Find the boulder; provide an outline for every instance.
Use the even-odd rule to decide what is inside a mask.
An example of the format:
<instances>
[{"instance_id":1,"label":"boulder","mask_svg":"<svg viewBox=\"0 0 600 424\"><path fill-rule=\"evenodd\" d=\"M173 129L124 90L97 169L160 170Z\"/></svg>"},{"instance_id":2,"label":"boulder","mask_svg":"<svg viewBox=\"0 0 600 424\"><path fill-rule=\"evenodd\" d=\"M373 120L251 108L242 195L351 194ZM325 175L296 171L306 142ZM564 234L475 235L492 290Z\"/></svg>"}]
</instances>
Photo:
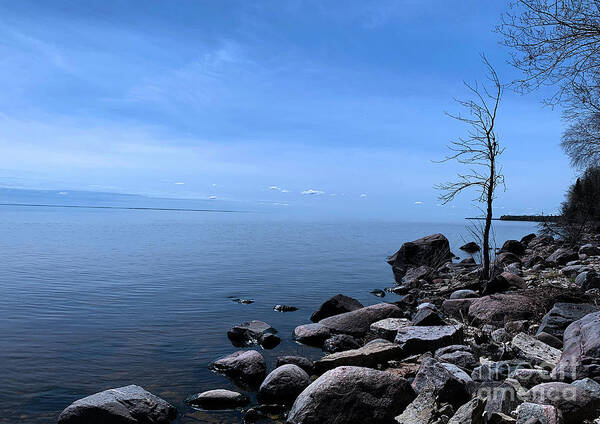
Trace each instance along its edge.
<instances>
[{"instance_id":1,"label":"boulder","mask_svg":"<svg viewBox=\"0 0 600 424\"><path fill-rule=\"evenodd\" d=\"M585 291L592 289L600 288L600 276L597 272L593 271L584 271L577 276L575 281L577 285L581 287Z\"/></svg>"},{"instance_id":2,"label":"boulder","mask_svg":"<svg viewBox=\"0 0 600 424\"><path fill-rule=\"evenodd\" d=\"M307 324L298 326L294 329L293 338L298 341L305 344L317 346L322 346L325 340L331 336L331 332L330 329L321 324L317 323Z\"/></svg>"},{"instance_id":3,"label":"boulder","mask_svg":"<svg viewBox=\"0 0 600 424\"><path fill-rule=\"evenodd\" d=\"M557 349L561 349L562 351L563 344L562 339L560 339L554 336L544 332L541 332L535 335L536 339L539 340L544 343Z\"/></svg>"},{"instance_id":4,"label":"boulder","mask_svg":"<svg viewBox=\"0 0 600 424\"><path fill-rule=\"evenodd\" d=\"M522 256L525 252L525 247L520 241L514 240L507 240L503 245L500 251L502 253L506 252L511 253L517 256Z\"/></svg>"},{"instance_id":5,"label":"boulder","mask_svg":"<svg viewBox=\"0 0 600 424\"><path fill-rule=\"evenodd\" d=\"M505 360L507 361L489 362L483 363L482 365L474 369L471 375L472 379L476 381L501 381L506 379L510 374L519 369L527 369L532 368L531 364L525 361L519 360Z\"/></svg>"},{"instance_id":6,"label":"boulder","mask_svg":"<svg viewBox=\"0 0 600 424\"><path fill-rule=\"evenodd\" d=\"M524 402L517 409L517 420L516 424L560 424L557 408L550 405L539 405L534 403Z\"/></svg>"},{"instance_id":7,"label":"boulder","mask_svg":"<svg viewBox=\"0 0 600 424\"><path fill-rule=\"evenodd\" d=\"M422 280L429 280L434 271L431 267L424 265L422 266L408 269L408 270L402 278L401 284L406 285L412 285Z\"/></svg>"},{"instance_id":8,"label":"boulder","mask_svg":"<svg viewBox=\"0 0 600 424\"><path fill-rule=\"evenodd\" d=\"M263 340L267 335L276 333L277 331L267 323L256 320L246 322L232 327L226 334L234 346L238 347L242 347L260 344L262 345Z\"/></svg>"},{"instance_id":9,"label":"boulder","mask_svg":"<svg viewBox=\"0 0 600 424\"><path fill-rule=\"evenodd\" d=\"M584 378L586 379L577 380L570 384L588 393L591 397L596 399L600 399L600 383L597 382L589 378Z\"/></svg>"},{"instance_id":10,"label":"boulder","mask_svg":"<svg viewBox=\"0 0 600 424\"><path fill-rule=\"evenodd\" d=\"M508 252L504 252L499 254L498 254L494 260L494 267L498 269L502 269L507 266L511 264L516 263L520 264L521 262L520 258L516 255L512 253Z\"/></svg>"},{"instance_id":11,"label":"boulder","mask_svg":"<svg viewBox=\"0 0 600 424\"><path fill-rule=\"evenodd\" d=\"M394 342L401 347L403 353L407 355L421 353L429 351L434 351L442 347L455 344L461 344L463 336L463 330L462 326L444 325L446 326L412 326L399 329Z\"/></svg>"},{"instance_id":12,"label":"boulder","mask_svg":"<svg viewBox=\"0 0 600 424\"><path fill-rule=\"evenodd\" d=\"M187 399L185 402L194 407L210 410L231 409L246 406L249 402L249 398L245 395L234 391L222 389L216 389L197 394Z\"/></svg>"},{"instance_id":13,"label":"boulder","mask_svg":"<svg viewBox=\"0 0 600 424\"><path fill-rule=\"evenodd\" d=\"M518 275L512 272L504 272L500 275L508 282L509 287L517 289L526 289L527 285L524 279Z\"/></svg>"},{"instance_id":14,"label":"boulder","mask_svg":"<svg viewBox=\"0 0 600 424\"><path fill-rule=\"evenodd\" d=\"M459 407L470 399L474 384L470 376L458 367L452 364L440 362L432 358L424 359L414 380L412 386L416 393L420 393L426 391L434 390L439 401L449 403L455 407Z\"/></svg>"},{"instance_id":15,"label":"boulder","mask_svg":"<svg viewBox=\"0 0 600 424\"><path fill-rule=\"evenodd\" d=\"M280 312L293 312L298 310L298 308L294 306L278 304L273 307L274 312L275 311Z\"/></svg>"},{"instance_id":16,"label":"boulder","mask_svg":"<svg viewBox=\"0 0 600 424\"><path fill-rule=\"evenodd\" d=\"M370 325L370 329L371 333L378 337L392 341L395 339L398 329L411 325L410 319L402 318L388 318L376 322Z\"/></svg>"},{"instance_id":17,"label":"boulder","mask_svg":"<svg viewBox=\"0 0 600 424\"><path fill-rule=\"evenodd\" d=\"M554 368L559 360L562 352L524 333L519 333L512 339L511 346L516 355L526 360L532 364L544 367Z\"/></svg>"},{"instance_id":18,"label":"boulder","mask_svg":"<svg viewBox=\"0 0 600 424\"><path fill-rule=\"evenodd\" d=\"M544 332L556 337L562 339L564 332L569 325L574 322L593 312L599 312L600 308L590 304L578 303L556 303L548 313L543 318L537 334Z\"/></svg>"},{"instance_id":19,"label":"boulder","mask_svg":"<svg viewBox=\"0 0 600 424\"><path fill-rule=\"evenodd\" d=\"M124 424L166 424L174 420L177 415L177 410L164 400L136 385L130 385L122 387L106 390L75 401L61 412L58 418L58 424L103 424L107 423Z\"/></svg>"},{"instance_id":20,"label":"boulder","mask_svg":"<svg viewBox=\"0 0 600 424\"><path fill-rule=\"evenodd\" d=\"M523 387L529 389L537 385L547 382L551 380L550 372L544 369L535 369L519 368L510 373L509 378L516 380Z\"/></svg>"},{"instance_id":21,"label":"boulder","mask_svg":"<svg viewBox=\"0 0 600 424\"><path fill-rule=\"evenodd\" d=\"M256 398L263 404L278 404L291 405L299 394L310 384L310 377L304 370L297 366L292 364L287 364L277 368L267 375L260 387Z\"/></svg>"},{"instance_id":22,"label":"boulder","mask_svg":"<svg viewBox=\"0 0 600 424\"><path fill-rule=\"evenodd\" d=\"M437 400L434 391L422 391L406 408L401 415L396 417L396 422L402 424L433 424L437 414L436 408L437 404Z\"/></svg>"},{"instance_id":23,"label":"boulder","mask_svg":"<svg viewBox=\"0 0 600 424\"><path fill-rule=\"evenodd\" d=\"M211 364L210 368L229 377L235 381L247 385L254 386L260 384L264 378L266 373L266 364L262 355L258 352L254 350L239 351L219 359Z\"/></svg>"},{"instance_id":24,"label":"boulder","mask_svg":"<svg viewBox=\"0 0 600 424\"><path fill-rule=\"evenodd\" d=\"M576 265L569 265L565 267L560 270L561 274L562 274L570 278L573 278L584 272L593 271L593 269L588 266L579 264L574 264Z\"/></svg>"},{"instance_id":25,"label":"boulder","mask_svg":"<svg viewBox=\"0 0 600 424\"><path fill-rule=\"evenodd\" d=\"M323 319L318 323L330 329L333 334L346 334L358 337L366 335L370 329L370 325L385 318L399 318L403 317L403 312L398 306L388 303L377 304Z\"/></svg>"},{"instance_id":26,"label":"boulder","mask_svg":"<svg viewBox=\"0 0 600 424\"><path fill-rule=\"evenodd\" d=\"M496 275L484 283L481 291L483 295L488 295L505 292L510 288L509 282L505 279L503 275Z\"/></svg>"},{"instance_id":27,"label":"boulder","mask_svg":"<svg viewBox=\"0 0 600 424\"><path fill-rule=\"evenodd\" d=\"M500 328L495 330L490 333L490 336L493 341L497 343L505 343L509 342L513 339L512 338L508 332L503 328Z\"/></svg>"},{"instance_id":28,"label":"boulder","mask_svg":"<svg viewBox=\"0 0 600 424\"><path fill-rule=\"evenodd\" d=\"M479 297L478 293L472 290L464 289L460 290L458 290L453 292L450 296L449 299L458 299L475 298Z\"/></svg>"},{"instance_id":29,"label":"boulder","mask_svg":"<svg viewBox=\"0 0 600 424\"><path fill-rule=\"evenodd\" d=\"M307 358L300 356L281 356L277 358L276 363L276 367L280 367L280 366L288 364L292 364L297 366L303 369L307 374L312 375L314 371L314 362Z\"/></svg>"},{"instance_id":30,"label":"boulder","mask_svg":"<svg viewBox=\"0 0 600 424\"><path fill-rule=\"evenodd\" d=\"M436 350L434 356L437 360L455 365L463 369L467 369L471 370L477 366L479 362L472 352L472 350L469 346L463 345L450 345Z\"/></svg>"},{"instance_id":31,"label":"boulder","mask_svg":"<svg viewBox=\"0 0 600 424\"><path fill-rule=\"evenodd\" d=\"M596 418L599 404L598 400L593 398L585 391L570 384L559 382L550 382L538 385L534 387L527 392L528 401L540 405L550 405L555 407L565 424L581 424L584 420Z\"/></svg>"},{"instance_id":32,"label":"boulder","mask_svg":"<svg viewBox=\"0 0 600 424\"><path fill-rule=\"evenodd\" d=\"M581 246L578 251L579 255L596 256L600 256L600 248L597 246L592 245L594 244L588 244Z\"/></svg>"},{"instance_id":33,"label":"boulder","mask_svg":"<svg viewBox=\"0 0 600 424\"><path fill-rule=\"evenodd\" d=\"M537 299L525 295L508 293L509 294L497 294L474 299L468 311L469 318L472 319L475 325L479 325L497 323L502 323L506 321L521 320L528 320L534 317L540 306Z\"/></svg>"},{"instance_id":34,"label":"boulder","mask_svg":"<svg viewBox=\"0 0 600 424\"><path fill-rule=\"evenodd\" d=\"M407 380L392 373L373 370L369 368L355 367L339 367L324 374L307 387L298 397L289 412L287 424L321 424L330 422L334 416L336 424L390 424L395 422L394 417L400 414L415 398L415 393Z\"/></svg>"},{"instance_id":35,"label":"boulder","mask_svg":"<svg viewBox=\"0 0 600 424\"><path fill-rule=\"evenodd\" d=\"M464 299L447 299L443 302L441 307L442 313L446 316L458 319L462 319L467 317L470 308L472 304L476 299L474 298L466 298Z\"/></svg>"},{"instance_id":36,"label":"boulder","mask_svg":"<svg viewBox=\"0 0 600 424\"><path fill-rule=\"evenodd\" d=\"M401 348L397 345L386 340L376 340L360 348L331 354L326 356L315 362L315 368L318 374L340 366L354 366L374 368L381 364L385 364L387 361L400 358Z\"/></svg>"},{"instance_id":37,"label":"boulder","mask_svg":"<svg viewBox=\"0 0 600 424\"><path fill-rule=\"evenodd\" d=\"M564 345L563 352L557 365L553 372L553 377L558 380L572 381L588 377L600 381L600 312L596 312L587 315L569 325L565 331L563 337Z\"/></svg>"},{"instance_id":38,"label":"boulder","mask_svg":"<svg viewBox=\"0 0 600 424\"><path fill-rule=\"evenodd\" d=\"M570 249L564 248L559 248L552 254L546 258L546 262L560 266L565 266L568 262L579 259L578 253Z\"/></svg>"},{"instance_id":39,"label":"boulder","mask_svg":"<svg viewBox=\"0 0 600 424\"><path fill-rule=\"evenodd\" d=\"M485 424L486 421L483 415L485 410L486 400L476 397L459 408L456 412L451 418L448 422L448 424Z\"/></svg>"},{"instance_id":40,"label":"boulder","mask_svg":"<svg viewBox=\"0 0 600 424\"><path fill-rule=\"evenodd\" d=\"M325 318L359 309L364 306L357 300L342 294L339 294L329 299L322 304L317 311L314 312L311 317L311 321L318 322Z\"/></svg>"},{"instance_id":41,"label":"boulder","mask_svg":"<svg viewBox=\"0 0 600 424\"><path fill-rule=\"evenodd\" d=\"M477 396L486 400L485 410L489 415L495 412L500 413L509 414L516 409L520 402L519 401L516 389L511 385L505 382L491 381L483 382L477 385Z\"/></svg>"},{"instance_id":42,"label":"boulder","mask_svg":"<svg viewBox=\"0 0 600 424\"><path fill-rule=\"evenodd\" d=\"M479 245L477 243L473 242L469 242L459 248L461 250L468 253L473 254L479 252L481 249Z\"/></svg>"},{"instance_id":43,"label":"boulder","mask_svg":"<svg viewBox=\"0 0 600 424\"><path fill-rule=\"evenodd\" d=\"M530 243L530 242L536 238L536 234L534 233L532 233L525 236L520 240L521 244L525 246L527 248Z\"/></svg>"},{"instance_id":44,"label":"boulder","mask_svg":"<svg viewBox=\"0 0 600 424\"><path fill-rule=\"evenodd\" d=\"M332 353L340 352L354 349L358 349L360 346L358 342L354 337L348 335L342 334L338 334L340 335L335 335L326 340L323 345L323 349L325 352Z\"/></svg>"},{"instance_id":45,"label":"boulder","mask_svg":"<svg viewBox=\"0 0 600 424\"><path fill-rule=\"evenodd\" d=\"M441 234L435 234L410 242L404 243L396 253L388 258L388 262L392 267L397 282L400 283L409 269L419 267L424 265L436 268L448 261L452 260L453 256L450 250L449 240Z\"/></svg>"},{"instance_id":46,"label":"boulder","mask_svg":"<svg viewBox=\"0 0 600 424\"><path fill-rule=\"evenodd\" d=\"M431 305L431 307L427 307L419 308L415 314L412 319L412 324L415 326L437 326L445 324L435 306Z\"/></svg>"}]
</instances>

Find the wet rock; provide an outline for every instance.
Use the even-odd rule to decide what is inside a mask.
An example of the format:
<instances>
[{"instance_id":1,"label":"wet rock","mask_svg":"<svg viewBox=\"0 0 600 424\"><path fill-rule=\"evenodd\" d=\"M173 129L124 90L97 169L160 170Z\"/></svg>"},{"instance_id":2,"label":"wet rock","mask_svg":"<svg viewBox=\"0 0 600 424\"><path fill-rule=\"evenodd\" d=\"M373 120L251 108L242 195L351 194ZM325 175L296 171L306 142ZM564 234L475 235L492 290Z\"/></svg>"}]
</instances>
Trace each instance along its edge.
<instances>
[{"instance_id":1,"label":"wet rock","mask_svg":"<svg viewBox=\"0 0 600 424\"><path fill-rule=\"evenodd\" d=\"M507 240L503 245L500 251L500 252L504 253L505 252L511 253L517 256L522 256L525 252L525 248L523 244L519 241L515 240Z\"/></svg>"},{"instance_id":2,"label":"wet rock","mask_svg":"<svg viewBox=\"0 0 600 424\"><path fill-rule=\"evenodd\" d=\"M314 362L307 358L300 356L293 356L282 356L278 357L276 363L276 367L279 367L283 365L290 364L295 365L303 369L307 374L312 375L314 372Z\"/></svg>"},{"instance_id":3,"label":"wet rock","mask_svg":"<svg viewBox=\"0 0 600 424\"><path fill-rule=\"evenodd\" d=\"M258 385L264 379L266 372L266 364L262 355L258 352L254 350L247 350L243 351L239 351L219 359L211 364L210 368L231 378L235 381L241 383L251 386Z\"/></svg>"},{"instance_id":4,"label":"wet rock","mask_svg":"<svg viewBox=\"0 0 600 424\"><path fill-rule=\"evenodd\" d=\"M315 370L319 373L341 366L354 366L374 368L380 364L384 364L388 361L399 358L401 354L401 347L386 340L376 340L360 348L331 354L325 356L321 359L315 362Z\"/></svg>"},{"instance_id":5,"label":"wet rock","mask_svg":"<svg viewBox=\"0 0 600 424\"><path fill-rule=\"evenodd\" d=\"M328 328L321 324L317 323L308 324L297 326L294 330L293 336L295 340L305 344L316 346L322 346L325 340L331 336L331 332Z\"/></svg>"},{"instance_id":6,"label":"wet rock","mask_svg":"<svg viewBox=\"0 0 600 424\"><path fill-rule=\"evenodd\" d=\"M599 312L600 308L590 304L574 303L556 303L548 313L543 318L537 334L544 332L556 337L562 339L564 332L569 325L574 322L593 312Z\"/></svg>"},{"instance_id":7,"label":"wet rock","mask_svg":"<svg viewBox=\"0 0 600 424\"><path fill-rule=\"evenodd\" d=\"M594 379L600 379L600 311L587 315L569 325L565 331L563 339L564 343L563 353L556 367L553 371L553 378L561 380L572 381L588 377Z\"/></svg>"},{"instance_id":8,"label":"wet rock","mask_svg":"<svg viewBox=\"0 0 600 424\"><path fill-rule=\"evenodd\" d=\"M242 323L231 328L226 334L234 346L239 347L252 346L250 345L260 344L265 336L269 334L274 334L278 331L266 323L261 321L254 320L252 321Z\"/></svg>"},{"instance_id":9,"label":"wet rock","mask_svg":"<svg viewBox=\"0 0 600 424\"><path fill-rule=\"evenodd\" d=\"M263 404L287 404L291 405L299 394L310 384L310 377L304 370L297 366L292 364L286 364L273 370L265 379L261 385L256 398Z\"/></svg>"},{"instance_id":10,"label":"wet rock","mask_svg":"<svg viewBox=\"0 0 600 424\"><path fill-rule=\"evenodd\" d=\"M322 304L317 311L314 312L311 317L311 321L318 322L325 318L359 309L364 306L357 300L342 294L339 294L329 299Z\"/></svg>"},{"instance_id":11,"label":"wet rock","mask_svg":"<svg viewBox=\"0 0 600 424\"><path fill-rule=\"evenodd\" d=\"M480 325L494 323L502 323L506 321L521 320L528 320L534 317L540 306L536 300L529 296L518 294L506 293L508 294L498 294L484 297L473 300L468 313L470 318L474 321L475 325Z\"/></svg>"},{"instance_id":12,"label":"wet rock","mask_svg":"<svg viewBox=\"0 0 600 424\"><path fill-rule=\"evenodd\" d=\"M517 424L558 424L559 422L558 411L552 405L542 405L527 402L520 404L517 410Z\"/></svg>"},{"instance_id":13,"label":"wet rock","mask_svg":"<svg viewBox=\"0 0 600 424\"><path fill-rule=\"evenodd\" d=\"M243 304L250 304L254 303L254 300L252 299L245 299L235 298L231 298L232 301L236 303Z\"/></svg>"},{"instance_id":14,"label":"wet rock","mask_svg":"<svg viewBox=\"0 0 600 424\"><path fill-rule=\"evenodd\" d=\"M533 369L519 368L510 373L509 378L514 379L519 382L521 386L528 389L540 384L551 381L550 373L544 369Z\"/></svg>"},{"instance_id":15,"label":"wet rock","mask_svg":"<svg viewBox=\"0 0 600 424\"><path fill-rule=\"evenodd\" d=\"M565 424L580 424L587 419L593 419L597 416L596 413L599 404L598 400L593 398L585 391L567 383L554 382L539 384L528 391L527 395L529 402L541 405L550 405L554 406L561 416Z\"/></svg>"},{"instance_id":16,"label":"wet rock","mask_svg":"<svg viewBox=\"0 0 600 424\"><path fill-rule=\"evenodd\" d=\"M379 297L383 298L386 295L384 290L378 289L374 289L376 290L372 290L370 293L378 297Z\"/></svg>"},{"instance_id":17,"label":"wet rock","mask_svg":"<svg viewBox=\"0 0 600 424\"><path fill-rule=\"evenodd\" d=\"M475 398L460 407L448 422L448 424L485 424L483 415L485 410L486 400L479 398Z\"/></svg>"},{"instance_id":18,"label":"wet rock","mask_svg":"<svg viewBox=\"0 0 600 424\"><path fill-rule=\"evenodd\" d=\"M578 253L572 250L564 248L558 248L553 254L546 258L546 262L560 266L565 266L568 262L579 259Z\"/></svg>"},{"instance_id":19,"label":"wet rock","mask_svg":"<svg viewBox=\"0 0 600 424\"><path fill-rule=\"evenodd\" d=\"M443 301L441 309L444 315L450 317L458 319L462 319L467 317L471 306L475 299L469 298L463 299L448 299Z\"/></svg>"},{"instance_id":20,"label":"wet rock","mask_svg":"<svg viewBox=\"0 0 600 424\"><path fill-rule=\"evenodd\" d=\"M395 339L398 329L411 325L410 319L402 318L388 318L376 322L370 325L370 329L371 333L378 337L391 341Z\"/></svg>"},{"instance_id":21,"label":"wet rock","mask_svg":"<svg viewBox=\"0 0 600 424\"><path fill-rule=\"evenodd\" d=\"M279 345L281 341L281 340L276 334L268 333L264 335L263 335L260 340L259 342L261 346L265 349L272 349Z\"/></svg>"},{"instance_id":22,"label":"wet rock","mask_svg":"<svg viewBox=\"0 0 600 424\"><path fill-rule=\"evenodd\" d=\"M330 329L333 334L347 334L358 337L364 336L368 333L371 324L386 318L399 318L403 317L403 312L399 307L393 304L385 303L378 304L366 307L350 312L348 312L323 319L319 323Z\"/></svg>"},{"instance_id":23,"label":"wet rock","mask_svg":"<svg viewBox=\"0 0 600 424\"><path fill-rule=\"evenodd\" d=\"M275 305L273 309L278 312L290 312L297 311L298 309L298 308L293 306L285 305L277 304L279 305Z\"/></svg>"},{"instance_id":24,"label":"wet rock","mask_svg":"<svg viewBox=\"0 0 600 424\"><path fill-rule=\"evenodd\" d=\"M472 290L464 289L463 290L459 290L455 291L450 295L449 299L460 299L471 298L475 298L479 297L478 293Z\"/></svg>"},{"instance_id":25,"label":"wet rock","mask_svg":"<svg viewBox=\"0 0 600 424\"><path fill-rule=\"evenodd\" d=\"M326 340L323 345L323 349L325 352L332 353L340 352L354 349L358 349L360 346L358 342L354 337L343 334L335 335Z\"/></svg>"},{"instance_id":26,"label":"wet rock","mask_svg":"<svg viewBox=\"0 0 600 424\"><path fill-rule=\"evenodd\" d=\"M58 418L58 424L103 424L107 423L132 424L167 424L176 418L177 410L164 400L136 385L130 385L100 392L76 401L62 411Z\"/></svg>"},{"instance_id":27,"label":"wet rock","mask_svg":"<svg viewBox=\"0 0 600 424\"><path fill-rule=\"evenodd\" d=\"M397 282L400 283L407 272L411 268L416 268L424 265L436 268L453 258L447 238L441 234L435 234L410 242L404 243L400 249L395 254L388 258L388 262L392 267Z\"/></svg>"},{"instance_id":28,"label":"wet rock","mask_svg":"<svg viewBox=\"0 0 600 424\"><path fill-rule=\"evenodd\" d=\"M456 407L460 406L470 399L474 385L470 376L458 367L452 364L444 363L438 361L432 358L426 358L422 363L414 380L412 386L416 393L420 393L424 391L434 390L439 401L449 403Z\"/></svg>"},{"instance_id":29,"label":"wet rock","mask_svg":"<svg viewBox=\"0 0 600 424\"><path fill-rule=\"evenodd\" d=\"M404 354L413 354L436 350L442 347L455 344L460 344L463 337L463 328L459 325L455 326L449 325L444 326L427 326L419 327L415 326L405 327L398 330L395 340L395 343L401 347Z\"/></svg>"},{"instance_id":30,"label":"wet rock","mask_svg":"<svg viewBox=\"0 0 600 424\"><path fill-rule=\"evenodd\" d=\"M481 249L477 243L473 242L469 242L459 248L459 249L471 254L479 252Z\"/></svg>"},{"instance_id":31,"label":"wet rock","mask_svg":"<svg viewBox=\"0 0 600 424\"><path fill-rule=\"evenodd\" d=\"M577 285L581 287L585 291L592 289L596 289L600 288L600 276L597 272L593 271L584 271L577 276L575 281Z\"/></svg>"},{"instance_id":32,"label":"wet rock","mask_svg":"<svg viewBox=\"0 0 600 424\"><path fill-rule=\"evenodd\" d=\"M591 244L588 244L581 246L578 252L580 256L581 255L594 256L599 256L600 254L600 248Z\"/></svg>"},{"instance_id":33,"label":"wet rock","mask_svg":"<svg viewBox=\"0 0 600 424\"><path fill-rule=\"evenodd\" d=\"M280 421L285 418L285 414L287 407L284 405L279 405L276 404L272 405L258 405L248 409L244 415L243 424L265 420Z\"/></svg>"},{"instance_id":34,"label":"wet rock","mask_svg":"<svg viewBox=\"0 0 600 424\"><path fill-rule=\"evenodd\" d=\"M462 369L467 369L471 370L477 366L479 362L475 356L474 356L470 347L465 345L451 345L439 349L435 351L434 357L441 362L444 362L456 365Z\"/></svg>"},{"instance_id":35,"label":"wet rock","mask_svg":"<svg viewBox=\"0 0 600 424\"><path fill-rule=\"evenodd\" d=\"M322 375L303 391L296 400L288 416L288 424L320 424L332 421L330 417L335 417L336 424L377 424L394 422L394 417L400 414L415 398L414 390L406 380L390 372L382 372L367 368L355 367L339 367Z\"/></svg>"},{"instance_id":36,"label":"wet rock","mask_svg":"<svg viewBox=\"0 0 600 424\"><path fill-rule=\"evenodd\" d=\"M210 410L231 409L246 406L249 402L249 398L243 394L234 391L222 389L216 389L197 394L187 399L185 402L194 407Z\"/></svg>"},{"instance_id":37,"label":"wet rock","mask_svg":"<svg viewBox=\"0 0 600 424\"><path fill-rule=\"evenodd\" d=\"M541 365L539 366L554 368L559 360L562 352L524 333L519 333L512 339L511 346L517 355L534 365Z\"/></svg>"}]
</instances>

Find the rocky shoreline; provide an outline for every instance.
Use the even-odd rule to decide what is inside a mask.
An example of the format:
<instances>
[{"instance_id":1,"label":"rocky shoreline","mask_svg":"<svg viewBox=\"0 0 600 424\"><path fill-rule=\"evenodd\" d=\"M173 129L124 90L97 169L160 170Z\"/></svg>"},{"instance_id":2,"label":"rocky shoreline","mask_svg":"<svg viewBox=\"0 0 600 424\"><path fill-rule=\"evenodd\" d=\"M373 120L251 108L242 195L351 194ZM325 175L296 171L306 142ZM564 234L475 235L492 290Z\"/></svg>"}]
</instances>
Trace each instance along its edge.
<instances>
[{"instance_id":1,"label":"rocky shoreline","mask_svg":"<svg viewBox=\"0 0 600 424\"><path fill-rule=\"evenodd\" d=\"M258 393L255 406L244 393L218 388L191 396L186 403L200 409L242 409L245 422L286 422L290 424L336 423L473 424L561 424L600 423L600 264L600 249L594 236L576 251L549 237L532 235L505 243L495 257L493 277L482 284L479 280L479 266L471 259L456 264L447 239L440 233L404 244L389 260L397 285L386 290L403 296L400 301L364 307L359 301L340 294L324 302L311 316L311 322L298 326L291 336L298 342L322 348L325 356L315 362L301 356L279 356L275 370L268 371L263 355L257 349L242 349L212 363L211 369L228 377L244 390ZM58 418L59 424L98 423L156 424L173 422L177 415L175 407L137 386L127 386L101 392L79 400L67 407ZM227 335L235 347L259 346L270 350L280 343L280 334L266 322L254 321L233 326ZM278 304L275 310L286 311L294 308Z\"/></svg>"}]
</instances>

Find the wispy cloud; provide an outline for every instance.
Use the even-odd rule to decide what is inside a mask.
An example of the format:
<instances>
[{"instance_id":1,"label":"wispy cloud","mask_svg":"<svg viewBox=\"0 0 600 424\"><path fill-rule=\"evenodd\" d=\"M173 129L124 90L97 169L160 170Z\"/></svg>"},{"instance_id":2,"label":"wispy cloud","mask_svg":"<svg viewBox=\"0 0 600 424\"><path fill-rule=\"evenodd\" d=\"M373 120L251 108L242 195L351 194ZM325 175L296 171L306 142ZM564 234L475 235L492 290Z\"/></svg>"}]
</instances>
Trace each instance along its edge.
<instances>
[{"instance_id":1,"label":"wispy cloud","mask_svg":"<svg viewBox=\"0 0 600 424\"><path fill-rule=\"evenodd\" d=\"M425 203L421 201L415 201L414 204L417 205L422 205Z\"/></svg>"},{"instance_id":2,"label":"wispy cloud","mask_svg":"<svg viewBox=\"0 0 600 424\"><path fill-rule=\"evenodd\" d=\"M360 195L360 198L367 198L367 194L364 193Z\"/></svg>"},{"instance_id":3,"label":"wispy cloud","mask_svg":"<svg viewBox=\"0 0 600 424\"><path fill-rule=\"evenodd\" d=\"M301 194L306 195L321 195L325 193L324 191L312 189L309 189L302 191Z\"/></svg>"},{"instance_id":4,"label":"wispy cloud","mask_svg":"<svg viewBox=\"0 0 600 424\"><path fill-rule=\"evenodd\" d=\"M176 182L173 184L178 185L185 185L185 183L183 182Z\"/></svg>"}]
</instances>

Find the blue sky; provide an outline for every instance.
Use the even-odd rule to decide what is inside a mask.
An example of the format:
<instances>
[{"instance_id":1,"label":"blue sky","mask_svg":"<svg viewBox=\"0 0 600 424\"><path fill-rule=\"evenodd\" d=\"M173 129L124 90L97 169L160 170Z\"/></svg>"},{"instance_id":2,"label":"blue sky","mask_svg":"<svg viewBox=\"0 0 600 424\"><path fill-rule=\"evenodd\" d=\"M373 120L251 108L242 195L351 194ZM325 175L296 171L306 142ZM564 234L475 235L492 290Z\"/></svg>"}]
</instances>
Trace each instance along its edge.
<instances>
[{"instance_id":1,"label":"blue sky","mask_svg":"<svg viewBox=\"0 0 600 424\"><path fill-rule=\"evenodd\" d=\"M262 1L240 0L116 1L0 0L0 187L106 191L160 196L238 201L248 205L267 201L284 211L403 218L475 215L469 192L445 208L440 206L433 185L452 178L458 167L431 163L445 155L445 145L466 130L443 114L458 111L453 99L467 96L462 80L484 79L479 53L484 51L505 82L518 75L505 63L509 52L498 44L499 36L492 31L506 5L502 1L458 0L365 0L357 1L283 0ZM553 213L574 175L558 145L563 125L559 111L542 107L543 92L525 96L506 91L497 128L506 150L503 160L508 190L497 199L497 213Z\"/></svg>"}]
</instances>

